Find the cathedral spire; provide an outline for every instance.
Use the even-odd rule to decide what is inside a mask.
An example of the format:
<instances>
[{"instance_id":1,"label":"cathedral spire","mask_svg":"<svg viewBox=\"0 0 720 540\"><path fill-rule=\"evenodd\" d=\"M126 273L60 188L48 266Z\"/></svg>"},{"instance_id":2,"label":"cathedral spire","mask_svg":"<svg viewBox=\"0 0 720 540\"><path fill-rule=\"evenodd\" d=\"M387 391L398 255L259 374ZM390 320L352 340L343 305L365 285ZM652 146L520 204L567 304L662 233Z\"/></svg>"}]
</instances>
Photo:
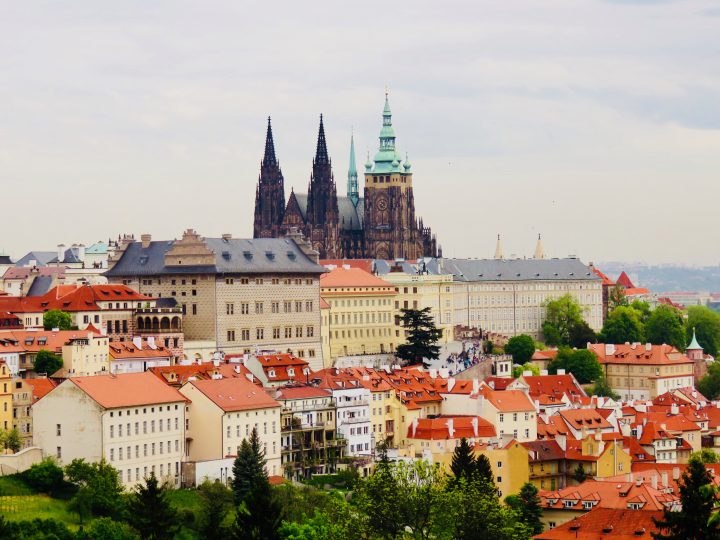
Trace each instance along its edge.
<instances>
[{"instance_id":1,"label":"cathedral spire","mask_svg":"<svg viewBox=\"0 0 720 540\"><path fill-rule=\"evenodd\" d=\"M497 240L494 258L497 259L502 259L504 258L500 234L497 235Z\"/></svg>"},{"instance_id":2,"label":"cathedral spire","mask_svg":"<svg viewBox=\"0 0 720 540\"><path fill-rule=\"evenodd\" d=\"M358 175L356 165L354 139L354 135L351 133L351 138L350 153L348 175L347 195L355 207L359 203L358 181Z\"/></svg>"},{"instance_id":3,"label":"cathedral spire","mask_svg":"<svg viewBox=\"0 0 720 540\"><path fill-rule=\"evenodd\" d=\"M271 119L268 115L268 120L266 136L265 149L262 164L263 167L278 165L275 153L273 137L271 123Z\"/></svg>"},{"instance_id":4,"label":"cathedral spire","mask_svg":"<svg viewBox=\"0 0 720 540\"><path fill-rule=\"evenodd\" d=\"M546 257L543 246L541 236L539 233L538 236L535 252L533 258L536 259L545 259Z\"/></svg>"},{"instance_id":5,"label":"cathedral spire","mask_svg":"<svg viewBox=\"0 0 720 540\"><path fill-rule=\"evenodd\" d=\"M316 153L315 160L315 164L327 164L330 162L327 149L323 119L323 115L321 113L320 118L320 123L318 136Z\"/></svg>"}]
</instances>

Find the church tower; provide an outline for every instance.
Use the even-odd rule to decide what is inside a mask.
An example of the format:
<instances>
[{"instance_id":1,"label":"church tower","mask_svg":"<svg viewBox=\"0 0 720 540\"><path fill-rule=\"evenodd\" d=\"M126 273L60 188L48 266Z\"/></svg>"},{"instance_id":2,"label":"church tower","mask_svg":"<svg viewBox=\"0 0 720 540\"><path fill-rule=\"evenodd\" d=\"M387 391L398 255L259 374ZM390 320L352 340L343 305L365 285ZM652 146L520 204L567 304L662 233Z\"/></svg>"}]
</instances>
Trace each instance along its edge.
<instances>
[{"instance_id":1,"label":"church tower","mask_svg":"<svg viewBox=\"0 0 720 540\"><path fill-rule=\"evenodd\" d=\"M268 120L264 155L261 165L260 174L256 191L253 238L275 238L281 236L281 226L285 209L284 180L275 152L270 116Z\"/></svg>"},{"instance_id":2,"label":"church tower","mask_svg":"<svg viewBox=\"0 0 720 540\"><path fill-rule=\"evenodd\" d=\"M395 134L392 124L392 117L387 92L382 116L383 120L379 140L379 148L372 163L369 159L365 166L364 211L365 245L366 255L371 258L390 259L400 258L415 259L423 256L423 233L420 229L415 216L411 166L407 159L401 165L401 157L395 146ZM428 228L427 235L431 234Z\"/></svg>"},{"instance_id":3,"label":"church tower","mask_svg":"<svg viewBox=\"0 0 720 540\"><path fill-rule=\"evenodd\" d=\"M321 259L330 258L338 258L340 254L339 223L339 215L336 186L332 171L331 161L328 154L325 135L323 119L321 114L317 144L316 155L313 161L313 170L308 191L306 217L306 236L315 250L319 252Z\"/></svg>"},{"instance_id":4,"label":"church tower","mask_svg":"<svg viewBox=\"0 0 720 540\"><path fill-rule=\"evenodd\" d=\"M356 162L354 140L354 134L351 134L351 139L349 163L348 174L347 196L356 208L359 202L358 179L358 175L356 166Z\"/></svg>"}]
</instances>

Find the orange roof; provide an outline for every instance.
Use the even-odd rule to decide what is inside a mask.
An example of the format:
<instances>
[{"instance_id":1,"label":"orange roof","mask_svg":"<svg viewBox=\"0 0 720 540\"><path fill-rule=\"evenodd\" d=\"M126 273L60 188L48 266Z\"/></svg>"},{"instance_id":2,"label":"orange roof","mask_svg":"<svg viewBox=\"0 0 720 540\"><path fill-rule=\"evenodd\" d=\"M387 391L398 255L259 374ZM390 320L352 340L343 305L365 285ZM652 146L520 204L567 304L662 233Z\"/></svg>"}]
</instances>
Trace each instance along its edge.
<instances>
[{"instance_id":1,"label":"orange roof","mask_svg":"<svg viewBox=\"0 0 720 540\"><path fill-rule=\"evenodd\" d=\"M583 501L597 501L597 507L603 508L626 509L630 498L639 497L645 501L642 510L648 510L661 511L667 503L671 505L678 500L677 496L665 493L646 484L637 482L626 482L595 480L588 480L578 485L565 488L558 491L540 491L539 495L545 508L552 508L578 510L583 510ZM572 506L566 506L565 501L573 502Z\"/></svg>"},{"instance_id":2,"label":"orange roof","mask_svg":"<svg viewBox=\"0 0 720 540\"><path fill-rule=\"evenodd\" d=\"M320 282L321 289L350 288L356 289L357 288L365 289L369 288L376 289L372 293L395 294L395 289L393 285L364 270L357 268L348 268L338 267L327 273L321 275ZM332 294L336 292L349 292L347 291L334 291L324 290L323 295ZM367 291L349 291L352 292L369 292Z\"/></svg>"},{"instance_id":3,"label":"orange roof","mask_svg":"<svg viewBox=\"0 0 720 540\"><path fill-rule=\"evenodd\" d=\"M503 377L489 376L484 379L484 382L494 390L505 390L516 379L508 377ZM472 388L472 381L462 381L460 380L456 382L456 387L460 383L470 383L470 387Z\"/></svg>"},{"instance_id":4,"label":"orange roof","mask_svg":"<svg viewBox=\"0 0 720 540\"><path fill-rule=\"evenodd\" d=\"M483 395L498 411L503 412L534 411L534 406L526 394L519 390L511 390L497 391L493 390L488 387L482 387L481 392Z\"/></svg>"},{"instance_id":5,"label":"orange roof","mask_svg":"<svg viewBox=\"0 0 720 540\"><path fill-rule=\"evenodd\" d=\"M99 335L99 331L87 330L47 331L23 330L12 330L0 331L0 351L15 352L37 352L41 350L46 350L52 352L61 352L62 346L74 339L87 339L89 333L94 333Z\"/></svg>"},{"instance_id":6,"label":"orange roof","mask_svg":"<svg viewBox=\"0 0 720 540\"><path fill-rule=\"evenodd\" d=\"M660 365L693 364L693 362L671 345L656 345L635 343L633 344L622 344L608 345L607 348L612 347L610 355L606 349L606 344L592 344L588 347L598 356L599 363L604 364L627 364Z\"/></svg>"},{"instance_id":7,"label":"orange roof","mask_svg":"<svg viewBox=\"0 0 720 540\"><path fill-rule=\"evenodd\" d=\"M319 264L329 269L332 267L339 267L348 266L352 268L358 268L370 273L372 272L373 263L373 259L324 259L320 260Z\"/></svg>"},{"instance_id":8,"label":"orange roof","mask_svg":"<svg viewBox=\"0 0 720 540\"><path fill-rule=\"evenodd\" d=\"M248 375L254 378L254 383L258 386L262 386L261 381L252 375L252 373L243 365L239 363L222 363L217 366L211 362L206 363L182 365L162 366L152 367L148 370L165 382L169 384L180 386L186 382L191 378L202 379L208 379L218 374L225 378L244 378L249 380ZM227 354L226 359L231 356Z\"/></svg>"},{"instance_id":9,"label":"orange roof","mask_svg":"<svg viewBox=\"0 0 720 540\"><path fill-rule=\"evenodd\" d=\"M560 460L565 458L565 452L554 439L549 440L541 440L519 443L529 451L529 461L533 463L540 462Z\"/></svg>"},{"instance_id":10,"label":"orange roof","mask_svg":"<svg viewBox=\"0 0 720 540\"><path fill-rule=\"evenodd\" d=\"M639 288L636 287L632 288L627 288L623 290L625 296L631 296L644 295L649 294L649 290L646 288Z\"/></svg>"},{"instance_id":11,"label":"orange roof","mask_svg":"<svg viewBox=\"0 0 720 540\"><path fill-rule=\"evenodd\" d=\"M530 360L552 360L556 358L558 353L558 349L549 349L545 350L536 350L533 354Z\"/></svg>"},{"instance_id":12,"label":"orange roof","mask_svg":"<svg viewBox=\"0 0 720 540\"><path fill-rule=\"evenodd\" d=\"M265 375L269 382L283 382L287 381L300 382L306 382L311 375L308 362L303 359L299 358L287 353L278 354L258 355L257 359L261 366Z\"/></svg>"},{"instance_id":13,"label":"orange roof","mask_svg":"<svg viewBox=\"0 0 720 540\"><path fill-rule=\"evenodd\" d=\"M634 285L624 270L620 275L617 280L617 284L618 284L627 289L631 289L636 287Z\"/></svg>"},{"instance_id":14,"label":"orange roof","mask_svg":"<svg viewBox=\"0 0 720 540\"><path fill-rule=\"evenodd\" d=\"M328 309L331 307L329 303L323 298L321 296L320 301L320 308L323 309Z\"/></svg>"},{"instance_id":15,"label":"orange roof","mask_svg":"<svg viewBox=\"0 0 720 540\"><path fill-rule=\"evenodd\" d=\"M468 439L479 438L492 438L496 436L496 431L494 426L488 421L478 416L438 416L433 418L422 418L418 419L416 424L412 423L408 428L407 437L411 439L438 440L451 440L464 438ZM451 422L453 429L452 435L450 432L450 426Z\"/></svg>"},{"instance_id":16,"label":"orange roof","mask_svg":"<svg viewBox=\"0 0 720 540\"><path fill-rule=\"evenodd\" d=\"M152 300L152 298L143 295L124 285L62 285L53 288L44 295L37 297L0 297L0 310L16 313L27 312L42 312L54 309L59 309L67 312L90 311L97 311L111 308L100 308L97 302L110 302L117 303L140 302Z\"/></svg>"},{"instance_id":17,"label":"orange roof","mask_svg":"<svg viewBox=\"0 0 720 540\"><path fill-rule=\"evenodd\" d=\"M187 382L196 388L220 408L226 412L234 411L260 409L277 407L281 405L263 390L246 379L240 378L225 378L221 379L197 380Z\"/></svg>"},{"instance_id":18,"label":"orange roof","mask_svg":"<svg viewBox=\"0 0 720 540\"><path fill-rule=\"evenodd\" d=\"M657 532L653 519L662 519L662 511L641 511L625 509L596 508L587 513L561 525L534 536L535 540L596 540L600 539L631 540L652 540L652 532Z\"/></svg>"},{"instance_id":19,"label":"orange roof","mask_svg":"<svg viewBox=\"0 0 720 540\"><path fill-rule=\"evenodd\" d=\"M594 409L567 409L558 412L559 416L566 422L569 427L580 430L584 427L589 430L594 429L612 429L613 427L605 418Z\"/></svg>"},{"instance_id":20,"label":"orange roof","mask_svg":"<svg viewBox=\"0 0 720 540\"><path fill-rule=\"evenodd\" d=\"M171 358L173 355L170 350L162 346L158 346L154 349L145 343L140 349L132 342L111 342L109 345L109 353L111 358L115 360L141 358Z\"/></svg>"},{"instance_id":21,"label":"orange roof","mask_svg":"<svg viewBox=\"0 0 720 540\"><path fill-rule=\"evenodd\" d=\"M559 399L566 395L570 398L577 396L585 396L587 395L577 382L573 376L569 374L563 375L522 376L521 379L529 386L529 394L532 399L538 399L541 395L552 396Z\"/></svg>"},{"instance_id":22,"label":"orange roof","mask_svg":"<svg viewBox=\"0 0 720 540\"><path fill-rule=\"evenodd\" d=\"M615 282L614 282L604 273L595 267L592 267L593 272L599 277L602 279L602 285L605 286L610 286L615 285Z\"/></svg>"},{"instance_id":23,"label":"orange roof","mask_svg":"<svg viewBox=\"0 0 720 540\"><path fill-rule=\"evenodd\" d=\"M332 395L329 391L319 388L310 386L298 385L296 386L286 386L278 388L275 394L275 399L282 401L296 399L319 398L328 397Z\"/></svg>"},{"instance_id":24,"label":"orange roof","mask_svg":"<svg viewBox=\"0 0 720 540\"><path fill-rule=\"evenodd\" d=\"M100 405L105 408L115 408L181 402L187 399L175 389L165 384L151 373L147 372L126 374L77 377L70 378L61 384L74 384Z\"/></svg>"},{"instance_id":25,"label":"orange roof","mask_svg":"<svg viewBox=\"0 0 720 540\"><path fill-rule=\"evenodd\" d=\"M33 389L33 402L37 401L43 397L58 385L52 379L46 378L31 378L29 379L24 379L24 382L31 385Z\"/></svg>"}]
</instances>

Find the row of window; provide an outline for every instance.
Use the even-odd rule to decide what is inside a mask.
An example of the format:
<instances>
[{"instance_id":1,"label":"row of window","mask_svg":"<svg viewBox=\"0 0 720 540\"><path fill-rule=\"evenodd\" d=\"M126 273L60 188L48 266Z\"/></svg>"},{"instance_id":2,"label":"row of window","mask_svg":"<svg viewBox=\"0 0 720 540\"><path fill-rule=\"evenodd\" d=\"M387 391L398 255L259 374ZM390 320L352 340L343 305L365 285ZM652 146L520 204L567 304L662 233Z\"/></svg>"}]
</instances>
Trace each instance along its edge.
<instances>
[{"instance_id":1,"label":"row of window","mask_svg":"<svg viewBox=\"0 0 720 540\"><path fill-rule=\"evenodd\" d=\"M377 299L373 298L365 299L362 298L358 299L329 299L328 302L333 307L360 307L365 306L369 307L380 306L387 306L391 305L391 300L388 298L379 298Z\"/></svg>"},{"instance_id":2,"label":"row of window","mask_svg":"<svg viewBox=\"0 0 720 540\"><path fill-rule=\"evenodd\" d=\"M297 312L298 313L303 312L303 307L305 312L313 312L315 303L311 300L303 301L283 301L282 306L282 312L287 313ZM251 304L248 302L241 302L236 313L243 315L249 315L251 312ZM259 301L254 303L254 314L263 314L265 307L264 302ZM270 307L271 313L276 314L281 313L280 308L282 304L278 301L273 301ZM236 311L235 303L226 303L225 307L226 315L234 315Z\"/></svg>"},{"instance_id":3,"label":"row of window","mask_svg":"<svg viewBox=\"0 0 720 540\"><path fill-rule=\"evenodd\" d=\"M524 416L525 421L527 421L533 418L534 418L534 414L528 413L530 412L526 412L525 411ZM505 413L500 413L499 416L499 422L504 422L505 417ZM515 422L518 420L518 413L512 413L512 421Z\"/></svg>"},{"instance_id":4,"label":"row of window","mask_svg":"<svg viewBox=\"0 0 720 540\"><path fill-rule=\"evenodd\" d=\"M268 280L272 285L278 285L282 283L284 285L313 285L315 281L311 278L272 278ZM225 285L233 285L237 282L238 284L245 285L250 284L250 278L239 278L225 277ZM264 285L265 278L255 278L253 281L255 285Z\"/></svg>"},{"instance_id":5,"label":"row of window","mask_svg":"<svg viewBox=\"0 0 720 540\"><path fill-rule=\"evenodd\" d=\"M109 437L114 439L117 432L117 437L123 437L123 434L130 436L132 435L131 428L132 424L128 422L125 426L125 430L123 430L123 424L111 425L109 427ZM162 419L157 420L157 427L159 432L163 432L165 427L165 431L171 431L173 424L174 426L174 430L179 430L179 418L174 416L174 425L171 421L171 418L166 418L164 423ZM150 433L156 433L156 420L150 420L149 423ZM142 434L148 434L148 421L142 421ZM140 422L134 422L134 435L140 435Z\"/></svg>"},{"instance_id":6,"label":"row of window","mask_svg":"<svg viewBox=\"0 0 720 540\"><path fill-rule=\"evenodd\" d=\"M180 441L176 438L174 441L168 440L165 444L165 441L146 443L142 445L142 457L155 456L157 449L157 454L160 455L173 452L173 442L174 444L174 452L177 453L181 452L180 447ZM132 446L126 446L128 447L109 448L109 458L112 463L117 459L119 461L133 459ZM134 459L141 458L140 445L134 445Z\"/></svg>"},{"instance_id":7,"label":"row of window","mask_svg":"<svg viewBox=\"0 0 720 540\"><path fill-rule=\"evenodd\" d=\"M376 312L374 311L370 313L356 312L352 313L352 318L350 313L337 313L333 314L334 325L355 324L363 324L384 323L390 322L390 312Z\"/></svg>"},{"instance_id":8,"label":"row of window","mask_svg":"<svg viewBox=\"0 0 720 540\"><path fill-rule=\"evenodd\" d=\"M314 337L314 326L309 326L305 327L301 326L286 326L284 329L284 338L289 339L293 337L293 329L295 338L310 337ZM248 328L240 330L239 335L240 341L249 341L251 338L251 330ZM255 328L255 340L261 340L265 339L265 328ZM235 329L229 329L227 332L227 341L230 342L236 341L238 336ZM272 330L272 339L281 339L281 327L274 327Z\"/></svg>"},{"instance_id":9,"label":"row of window","mask_svg":"<svg viewBox=\"0 0 720 540\"><path fill-rule=\"evenodd\" d=\"M139 466L134 469L130 468L126 470L122 469L118 470L119 479L121 483L130 482L139 482L148 477L149 474L157 474L156 465L152 465L149 469L148 466L144 466L142 472L142 477ZM174 473L172 463L168 462L166 468L164 463L159 465L159 475L161 479L167 475L173 475L177 478L180 473L180 462L175 461L174 464Z\"/></svg>"},{"instance_id":10,"label":"row of window","mask_svg":"<svg viewBox=\"0 0 720 540\"><path fill-rule=\"evenodd\" d=\"M239 438L242 436L246 438L250 436L251 430L250 424L245 424L244 436L242 434L241 424L234 425L234 431L233 426L226 426L226 438L231 438L233 431L235 434L235 438ZM268 432L268 422L264 422L263 427L262 434L267 436ZM272 421L271 426L272 433L275 434L276 432L276 421ZM258 434L260 434L259 428L259 424L255 423L253 427L258 431Z\"/></svg>"}]
</instances>

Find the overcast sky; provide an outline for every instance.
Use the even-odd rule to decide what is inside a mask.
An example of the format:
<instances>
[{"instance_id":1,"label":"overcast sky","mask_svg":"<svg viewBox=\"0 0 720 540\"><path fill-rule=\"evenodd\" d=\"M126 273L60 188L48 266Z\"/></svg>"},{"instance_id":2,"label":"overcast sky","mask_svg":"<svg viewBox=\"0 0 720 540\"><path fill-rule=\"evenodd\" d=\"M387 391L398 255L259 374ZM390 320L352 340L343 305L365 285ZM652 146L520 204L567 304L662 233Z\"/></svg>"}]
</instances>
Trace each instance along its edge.
<instances>
[{"instance_id":1,"label":"overcast sky","mask_svg":"<svg viewBox=\"0 0 720 540\"><path fill-rule=\"evenodd\" d=\"M339 192L345 191L350 133L354 129L359 165L377 148L385 84L389 87L398 147L413 163L416 211L437 234L446 256L492 257L497 233L502 234L505 254L531 255L539 232L550 256L578 255L586 261L614 260L714 264L720 263L720 2L713 0L554 0L329 2L81 1L0 1L0 214L3 218L0 249L18 258L31 249L53 249L57 243L90 242L127 232L151 232L154 238L176 238L189 226L208 237L226 232L249 238L267 115L271 115L287 191L307 191L320 113L325 114L327 138Z\"/></svg>"}]
</instances>

